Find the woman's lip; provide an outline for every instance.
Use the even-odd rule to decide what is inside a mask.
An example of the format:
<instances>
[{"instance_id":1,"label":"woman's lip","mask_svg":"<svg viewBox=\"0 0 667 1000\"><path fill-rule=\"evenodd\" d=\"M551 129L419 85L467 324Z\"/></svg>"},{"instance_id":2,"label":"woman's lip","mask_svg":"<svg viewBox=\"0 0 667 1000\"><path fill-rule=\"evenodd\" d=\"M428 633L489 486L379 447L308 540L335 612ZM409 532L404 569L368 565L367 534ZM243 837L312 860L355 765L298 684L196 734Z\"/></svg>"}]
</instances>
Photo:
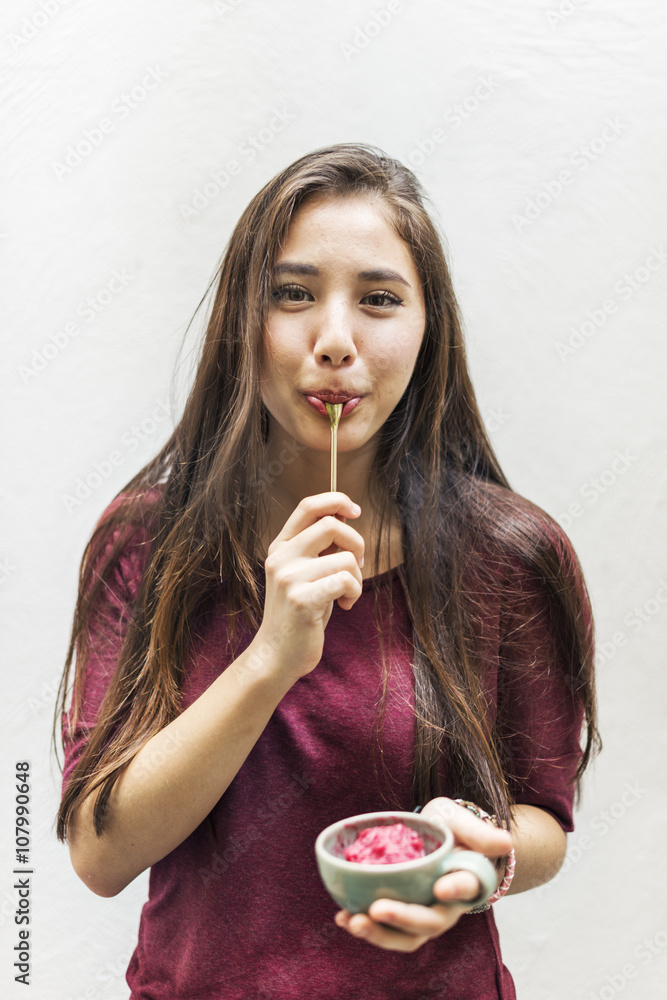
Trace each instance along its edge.
<instances>
[{"instance_id":1,"label":"woman's lip","mask_svg":"<svg viewBox=\"0 0 667 1000\"><path fill-rule=\"evenodd\" d=\"M306 398L310 404L324 416L329 417L328 412L323 401L317 397L306 394ZM360 402L363 397L353 397L345 402L341 414L341 419L354 409Z\"/></svg>"}]
</instances>

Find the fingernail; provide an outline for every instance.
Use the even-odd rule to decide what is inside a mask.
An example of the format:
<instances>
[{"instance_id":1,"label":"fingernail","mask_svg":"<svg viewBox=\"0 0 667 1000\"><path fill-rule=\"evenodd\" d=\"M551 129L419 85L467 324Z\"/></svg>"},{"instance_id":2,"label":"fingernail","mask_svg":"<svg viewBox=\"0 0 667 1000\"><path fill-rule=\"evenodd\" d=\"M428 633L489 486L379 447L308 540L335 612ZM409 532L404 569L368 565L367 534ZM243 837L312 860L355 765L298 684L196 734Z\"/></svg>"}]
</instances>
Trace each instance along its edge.
<instances>
[{"instance_id":1,"label":"fingernail","mask_svg":"<svg viewBox=\"0 0 667 1000\"><path fill-rule=\"evenodd\" d=\"M361 509L359 505L355 503L352 504L352 509L355 514L359 514L361 513Z\"/></svg>"},{"instance_id":2,"label":"fingernail","mask_svg":"<svg viewBox=\"0 0 667 1000\"><path fill-rule=\"evenodd\" d=\"M360 568L363 568L365 560L365 558L363 555L360 562Z\"/></svg>"}]
</instances>

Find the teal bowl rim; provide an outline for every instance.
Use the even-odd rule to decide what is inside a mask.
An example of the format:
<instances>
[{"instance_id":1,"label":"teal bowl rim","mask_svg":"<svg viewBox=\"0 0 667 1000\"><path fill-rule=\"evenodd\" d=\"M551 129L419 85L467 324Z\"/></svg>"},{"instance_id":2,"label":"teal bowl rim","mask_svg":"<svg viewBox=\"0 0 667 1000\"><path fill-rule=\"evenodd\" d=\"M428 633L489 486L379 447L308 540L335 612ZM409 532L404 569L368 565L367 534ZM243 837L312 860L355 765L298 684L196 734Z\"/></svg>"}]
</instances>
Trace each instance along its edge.
<instances>
[{"instance_id":1,"label":"teal bowl rim","mask_svg":"<svg viewBox=\"0 0 667 1000\"><path fill-rule=\"evenodd\" d=\"M437 820L425 817L418 813L401 811L382 811L355 815L332 823L318 834L315 843L315 851L318 861L321 854L328 863L340 866L344 870L381 874L382 871L409 871L431 860L441 852L449 854L454 846L454 836L450 828ZM371 821L382 818L395 818L401 822L405 819L431 828L431 832L436 832L445 838L440 846L422 857L406 861L377 864L349 861L331 853L324 845L324 841L338 828L343 829L347 825L362 821Z\"/></svg>"}]
</instances>

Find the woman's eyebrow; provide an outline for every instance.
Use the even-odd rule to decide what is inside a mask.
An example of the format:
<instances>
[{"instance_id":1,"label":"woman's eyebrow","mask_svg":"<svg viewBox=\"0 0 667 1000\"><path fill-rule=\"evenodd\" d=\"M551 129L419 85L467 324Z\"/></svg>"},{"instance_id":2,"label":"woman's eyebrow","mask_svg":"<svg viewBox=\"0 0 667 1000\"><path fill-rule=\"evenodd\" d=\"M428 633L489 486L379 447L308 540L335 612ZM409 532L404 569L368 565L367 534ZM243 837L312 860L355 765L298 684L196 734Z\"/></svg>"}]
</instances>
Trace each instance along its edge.
<instances>
[{"instance_id":1,"label":"woman's eyebrow","mask_svg":"<svg viewBox=\"0 0 667 1000\"><path fill-rule=\"evenodd\" d=\"M393 281L401 283L410 288L410 283L397 272L389 269L380 268L360 272L357 276L359 280L366 281ZM273 275L288 273L300 275L308 275L319 276L321 271L314 265L285 261L276 264L272 270Z\"/></svg>"},{"instance_id":2,"label":"woman's eyebrow","mask_svg":"<svg viewBox=\"0 0 667 1000\"><path fill-rule=\"evenodd\" d=\"M363 281L393 281L401 283L405 285L409 288L411 287L408 281L397 272L389 269L374 269L360 272L357 277Z\"/></svg>"}]
</instances>

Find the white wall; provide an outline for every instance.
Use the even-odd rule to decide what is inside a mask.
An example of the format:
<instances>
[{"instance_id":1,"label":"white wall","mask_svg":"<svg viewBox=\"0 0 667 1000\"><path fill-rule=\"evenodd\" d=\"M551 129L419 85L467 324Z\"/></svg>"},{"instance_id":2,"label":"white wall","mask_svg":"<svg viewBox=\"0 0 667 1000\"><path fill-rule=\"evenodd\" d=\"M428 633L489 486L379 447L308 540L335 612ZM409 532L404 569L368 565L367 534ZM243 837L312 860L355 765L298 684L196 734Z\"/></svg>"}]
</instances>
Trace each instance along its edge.
<instances>
[{"instance_id":1,"label":"white wall","mask_svg":"<svg viewBox=\"0 0 667 1000\"><path fill-rule=\"evenodd\" d=\"M665 538L665 281L664 108L667 17L659 0L554 0L550 2L394 0L392 18L379 30L390 0L317 2L122 0L107 4L69 0L9 1L2 9L3 202L0 247L6 302L3 329L3 480L0 497L0 593L5 610L1 718L3 819L0 876L0 978L10 999L27 994L13 983L12 763L28 758L33 768L33 994L42 999L125 1000L124 972L135 942L147 874L111 900L94 897L77 878L52 830L61 782L47 740L73 612L78 561L94 524L108 501L156 451L174 426L168 391L179 343L237 218L253 194L278 171L309 150L337 141L371 141L415 168L431 194L450 247L454 278L465 317L474 382L511 485L562 520L582 561L594 600L600 648L599 690L604 752L588 776L564 872L546 887L502 901L496 909L504 955L524 1000L642 1000L663 995L667 958L667 913L658 887L665 874L664 738L667 557ZM187 217L196 193L232 160L239 171ZM90 131L99 144L67 171L56 166ZM65 501L100 465L100 483L78 504ZM149 91L124 113L120 101L148 75Z\"/></svg>"}]
</instances>

